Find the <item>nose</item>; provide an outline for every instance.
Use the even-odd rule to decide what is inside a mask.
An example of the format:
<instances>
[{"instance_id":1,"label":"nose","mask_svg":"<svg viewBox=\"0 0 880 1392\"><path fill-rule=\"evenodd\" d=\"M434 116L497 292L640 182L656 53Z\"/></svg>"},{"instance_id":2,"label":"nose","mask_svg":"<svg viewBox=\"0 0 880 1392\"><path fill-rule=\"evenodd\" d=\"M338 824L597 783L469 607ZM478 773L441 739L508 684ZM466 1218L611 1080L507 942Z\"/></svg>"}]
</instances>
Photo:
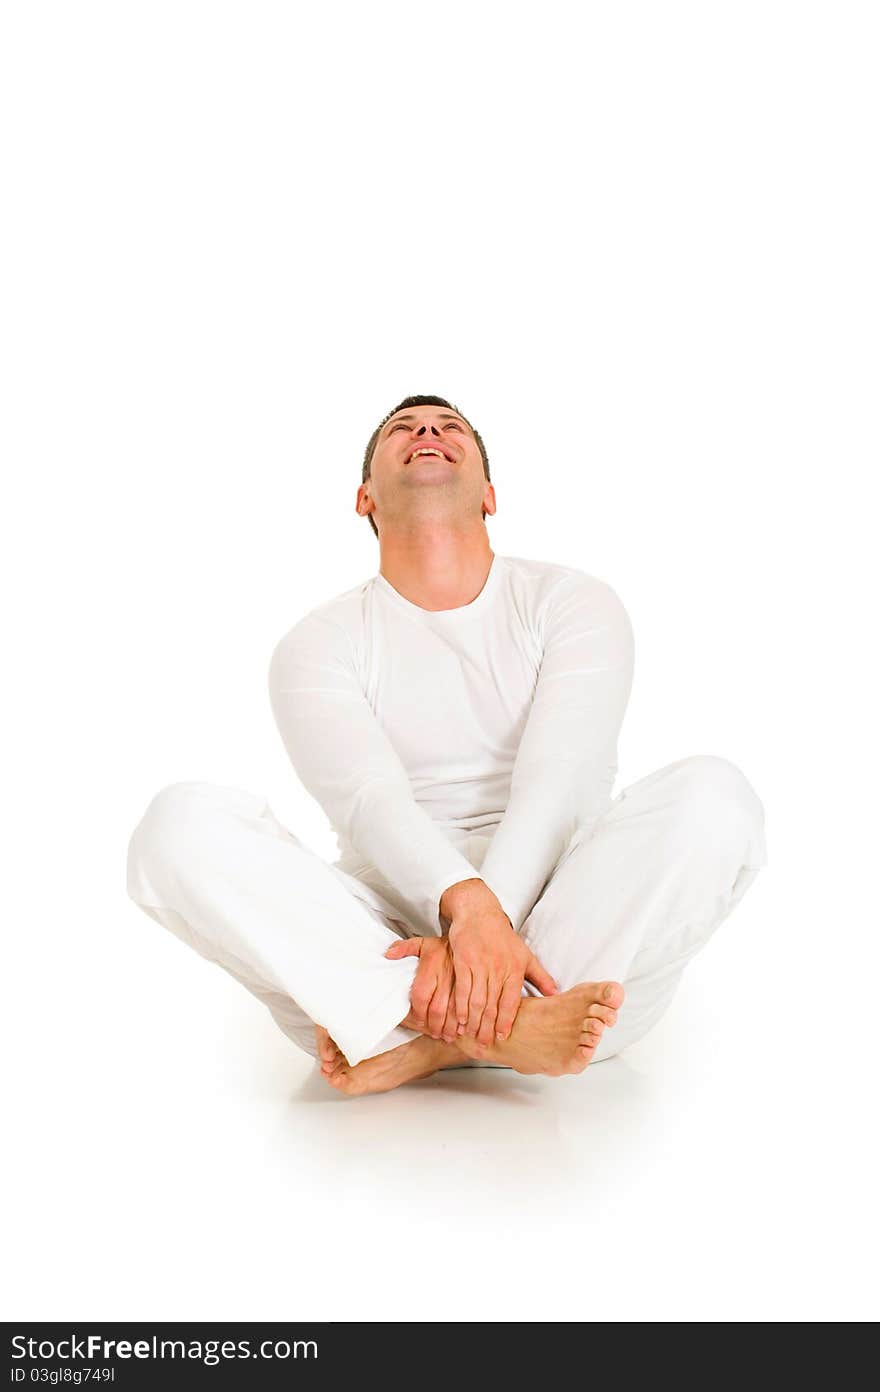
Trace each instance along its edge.
<instances>
[{"instance_id":1,"label":"nose","mask_svg":"<svg viewBox=\"0 0 880 1392\"><path fill-rule=\"evenodd\" d=\"M421 436L428 427L429 429L428 424L424 423L417 429L416 433ZM439 433L435 425L431 424L430 428L432 432L436 435Z\"/></svg>"}]
</instances>

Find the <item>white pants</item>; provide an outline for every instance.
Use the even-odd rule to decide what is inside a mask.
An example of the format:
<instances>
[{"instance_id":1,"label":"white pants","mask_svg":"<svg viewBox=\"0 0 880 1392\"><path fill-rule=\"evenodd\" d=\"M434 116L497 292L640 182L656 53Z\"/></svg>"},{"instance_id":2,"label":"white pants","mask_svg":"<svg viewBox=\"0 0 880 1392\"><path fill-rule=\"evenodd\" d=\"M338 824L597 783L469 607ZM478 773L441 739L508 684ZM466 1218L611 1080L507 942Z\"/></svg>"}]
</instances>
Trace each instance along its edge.
<instances>
[{"instance_id":1,"label":"white pants","mask_svg":"<svg viewBox=\"0 0 880 1392\"><path fill-rule=\"evenodd\" d=\"M264 799L243 790L200 782L182 782L165 787L154 797L132 835L128 849L127 886L130 897L152 917L208 959L220 965L267 1005L278 1025L297 1045L315 1057L314 1022L326 1027L351 1064L418 1037L399 1023L407 1014L418 959L388 960L382 955L391 943L416 931L378 892L320 858L279 823ZM594 1060L609 1058L645 1034L666 1010L686 964L739 901L767 859L762 804L740 769L722 757L696 756L674 762L624 789L589 832L579 831L555 867L521 932L528 946L564 990L582 981L619 980L627 994L616 1026L603 1034ZM478 872L492 832L462 834L461 848Z\"/></svg>"}]
</instances>

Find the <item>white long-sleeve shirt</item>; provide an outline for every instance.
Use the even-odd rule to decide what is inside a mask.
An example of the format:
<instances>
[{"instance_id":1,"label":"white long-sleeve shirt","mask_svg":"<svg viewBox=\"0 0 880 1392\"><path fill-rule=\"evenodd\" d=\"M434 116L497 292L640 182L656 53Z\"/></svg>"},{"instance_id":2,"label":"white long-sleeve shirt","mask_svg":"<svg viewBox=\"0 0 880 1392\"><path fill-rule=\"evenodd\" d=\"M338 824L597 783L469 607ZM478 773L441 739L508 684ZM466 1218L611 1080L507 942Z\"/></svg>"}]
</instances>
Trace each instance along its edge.
<instances>
[{"instance_id":1,"label":"white long-sleeve shirt","mask_svg":"<svg viewBox=\"0 0 880 1392\"><path fill-rule=\"evenodd\" d=\"M269 684L273 712L289 756L304 787L320 802L336 834L341 857L335 864L378 891L424 934L441 932L439 901L446 887L479 876L491 887L516 930L521 927L580 823L588 826L608 809L617 772L617 742L634 678L633 626L616 592L604 581L569 566L494 554L485 585L474 602L434 613L407 601L380 573L312 610L281 638L270 659Z\"/></svg>"}]
</instances>

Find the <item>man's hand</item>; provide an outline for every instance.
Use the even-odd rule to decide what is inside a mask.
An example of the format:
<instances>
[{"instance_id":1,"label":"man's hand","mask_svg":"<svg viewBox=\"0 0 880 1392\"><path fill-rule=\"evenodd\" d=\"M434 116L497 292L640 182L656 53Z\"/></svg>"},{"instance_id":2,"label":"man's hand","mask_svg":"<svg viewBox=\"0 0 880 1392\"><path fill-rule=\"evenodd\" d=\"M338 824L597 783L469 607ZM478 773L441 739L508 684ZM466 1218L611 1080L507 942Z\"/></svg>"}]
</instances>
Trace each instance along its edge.
<instances>
[{"instance_id":1,"label":"man's hand","mask_svg":"<svg viewBox=\"0 0 880 1392\"><path fill-rule=\"evenodd\" d=\"M409 1016L401 1023L414 1028L436 1039L442 1038L451 1043L456 1040L456 1022L453 991L454 977L452 954L448 937L425 936L405 939L391 945L384 954L387 959L398 960L412 956L419 956L419 964L410 994L411 1008Z\"/></svg>"},{"instance_id":2,"label":"man's hand","mask_svg":"<svg viewBox=\"0 0 880 1392\"><path fill-rule=\"evenodd\" d=\"M521 1001L524 981L529 980L545 995L555 994L558 986L516 932L495 895L483 880L471 879L451 886L442 895L439 905L441 917L450 921L449 933L454 979L454 1001L458 1035L468 1035L486 1047L508 1037Z\"/></svg>"}]
</instances>

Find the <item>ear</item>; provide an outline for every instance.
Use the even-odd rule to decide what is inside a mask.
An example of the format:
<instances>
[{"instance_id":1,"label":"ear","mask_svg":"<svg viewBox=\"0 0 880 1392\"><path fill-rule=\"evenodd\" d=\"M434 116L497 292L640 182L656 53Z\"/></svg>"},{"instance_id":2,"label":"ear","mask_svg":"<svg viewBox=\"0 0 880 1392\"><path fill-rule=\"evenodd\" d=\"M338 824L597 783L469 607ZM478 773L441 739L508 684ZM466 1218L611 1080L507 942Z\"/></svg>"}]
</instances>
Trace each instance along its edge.
<instances>
[{"instance_id":1,"label":"ear","mask_svg":"<svg viewBox=\"0 0 880 1392\"><path fill-rule=\"evenodd\" d=\"M489 483L484 494L483 502L482 506L489 515L494 515L497 507L495 495L494 485Z\"/></svg>"}]
</instances>

